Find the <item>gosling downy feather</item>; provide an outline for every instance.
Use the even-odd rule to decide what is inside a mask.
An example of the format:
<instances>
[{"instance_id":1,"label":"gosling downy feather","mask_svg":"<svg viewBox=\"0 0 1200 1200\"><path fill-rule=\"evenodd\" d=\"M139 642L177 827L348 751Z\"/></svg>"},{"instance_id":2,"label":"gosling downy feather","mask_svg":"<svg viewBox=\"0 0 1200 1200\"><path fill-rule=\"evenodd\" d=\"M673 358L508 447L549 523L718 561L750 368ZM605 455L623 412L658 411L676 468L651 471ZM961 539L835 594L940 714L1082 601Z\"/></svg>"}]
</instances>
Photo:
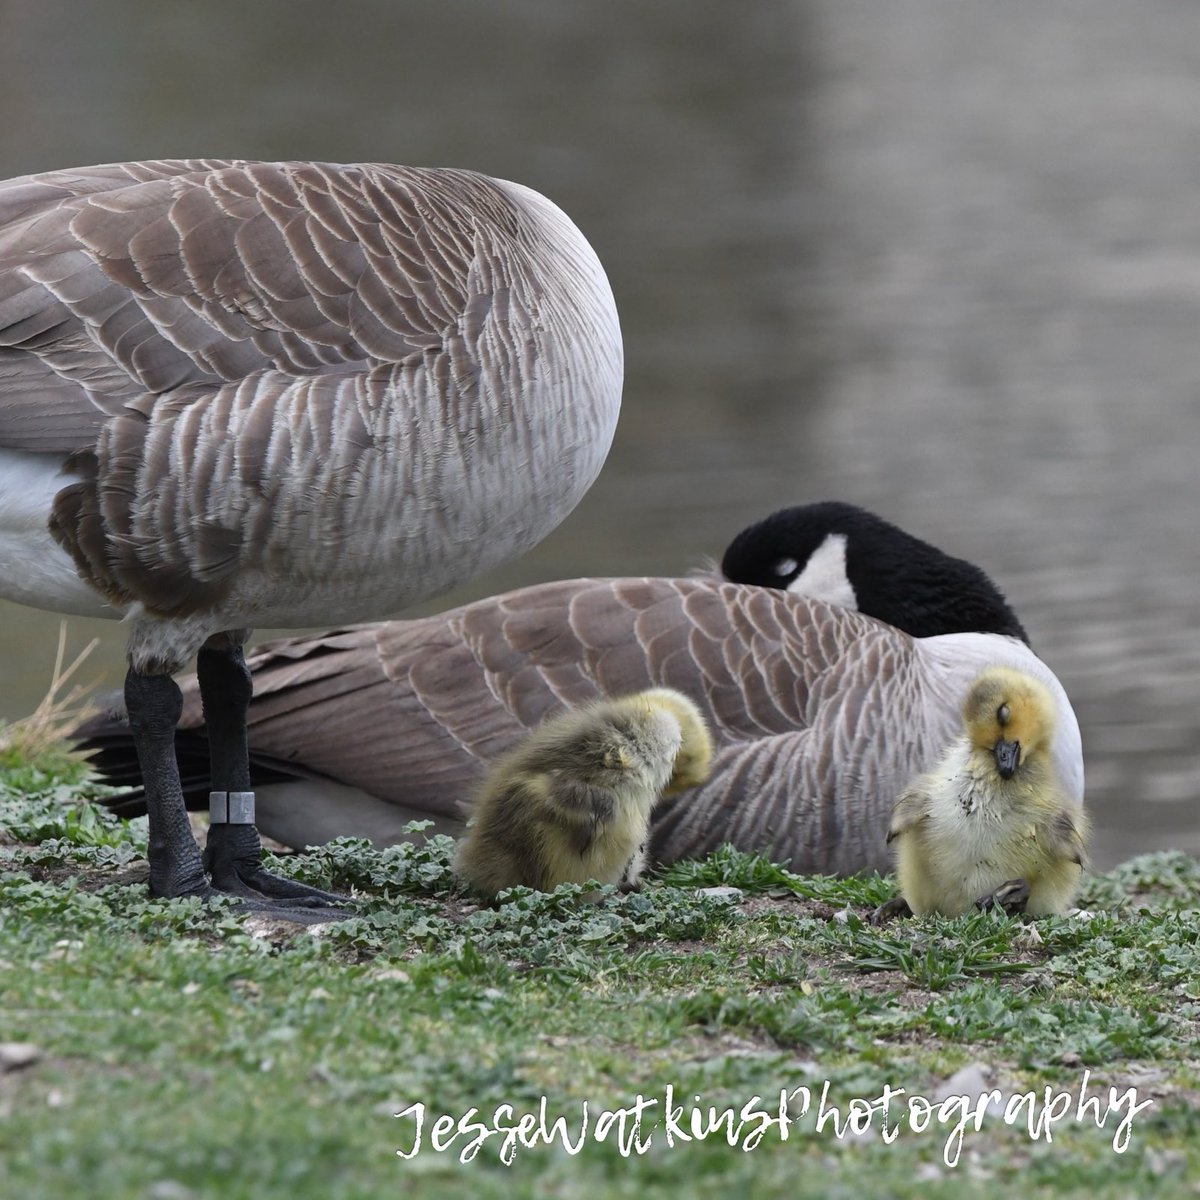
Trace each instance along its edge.
<instances>
[{"instance_id":1,"label":"gosling downy feather","mask_svg":"<svg viewBox=\"0 0 1200 1200\"><path fill-rule=\"evenodd\" d=\"M704 779L711 745L698 708L682 694L659 687L629 696L601 700L553 715L490 768L471 808L471 815L455 856L457 873L475 890L487 896L517 884L548 891L564 882L636 883L644 866L651 811L667 788L681 789Z\"/></svg>"},{"instance_id":2,"label":"gosling downy feather","mask_svg":"<svg viewBox=\"0 0 1200 1200\"><path fill-rule=\"evenodd\" d=\"M1056 697L1040 678L1010 667L988 667L969 685L963 702L961 728L933 771L920 777L897 799L887 839L894 844L901 894L914 914L958 915L1011 880L1023 880L1029 889L1024 911L1036 916L1065 911L1077 891L1084 866L1088 822L1076 798L1064 790L1051 758L1054 734L1060 715Z\"/></svg>"},{"instance_id":3,"label":"gosling downy feather","mask_svg":"<svg viewBox=\"0 0 1200 1200\"><path fill-rule=\"evenodd\" d=\"M463 171L368 164L183 160L114 164L27 176L0 183L0 596L33 606L126 620L129 628L126 698L150 810L151 888L157 895L206 894L212 885L252 896L285 886L256 868L258 842L249 808L244 715L250 687L241 648L252 625L302 626L375 617L436 593L528 548L553 528L582 497L606 457L619 407L623 354L611 291L591 248L559 208L528 188ZM170 676L198 651L198 678L212 734L212 786L226 815L209 838L205 872L187 826L172 737L182 701Z\"/></svg>"}]
</instances>

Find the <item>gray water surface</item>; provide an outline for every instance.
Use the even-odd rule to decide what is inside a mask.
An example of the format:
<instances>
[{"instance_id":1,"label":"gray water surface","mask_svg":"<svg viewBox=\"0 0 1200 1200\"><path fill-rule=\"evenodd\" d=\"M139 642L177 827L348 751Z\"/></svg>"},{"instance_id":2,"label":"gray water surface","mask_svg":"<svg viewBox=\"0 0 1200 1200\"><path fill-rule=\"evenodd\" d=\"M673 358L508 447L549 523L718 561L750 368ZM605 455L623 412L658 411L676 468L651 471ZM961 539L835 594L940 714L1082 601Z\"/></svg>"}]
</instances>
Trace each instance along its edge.
<instances>
[{"instance_id":1,"label":"gray water surface","mask_svg":"<svg viewBox=\"0 0 1200 1200\"><path fill-rule=\"evenodd\" d=\"M1147 848L1200 848L1200 601L1197 597L1200 407L1200 9L1186 0L1073 2L782 0L553 0L427 0L329 5L289 0L210 0L203 5L42 0L6 5L0 17L0 176L84 163L157 156L293 157L464 165L527 183L549 194L579 222L607 266L622 314L628 364L623 418L608 466L577 512L533 553L422 611L525 583L580 574L679 574L755 518L786 504L833 496L863 504L994 574L1073 698L1083 729L1098 862L1107 864ZM1 717L20 717L41 698L53 658L59 617L0 605ZM72 645L103 635L94 663L118 684L122 637L118 625L71 621Z\"/></svg>"}]
</instances>

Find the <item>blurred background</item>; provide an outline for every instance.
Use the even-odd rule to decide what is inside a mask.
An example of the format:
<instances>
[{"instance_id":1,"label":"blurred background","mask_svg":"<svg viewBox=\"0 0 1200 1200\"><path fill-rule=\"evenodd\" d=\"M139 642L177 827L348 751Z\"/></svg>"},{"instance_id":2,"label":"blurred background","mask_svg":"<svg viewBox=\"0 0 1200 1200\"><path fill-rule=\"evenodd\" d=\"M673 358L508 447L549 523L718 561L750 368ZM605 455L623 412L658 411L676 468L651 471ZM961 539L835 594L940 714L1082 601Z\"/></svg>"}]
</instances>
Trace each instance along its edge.
<instances>
[{"instance_id":1,"label":"blurred background","mask_svg":"<svg viewBox=\"0 0 1200 1200\"><path fill-rule=\"evenodd\" d=\"M991 572L1015 604L1037 647L1071 692L1082 726L1099 865L1151 848L1200 849L1200 499L1196 463L1200 432L1200 11L1190 0L1075 0L1049 6L1038 0L890 0L505 0L268 0L167 4L146 0L11 0L0 7L0 175L142 157L318 158L464 166L528 183L563 205L589 237L608 270L622 316L627 358L624 411L604 474L572 517L530 555L425 610L530 582L583 574L677 574L720 550L741 526L781 506L825 497L856 501ZM30 712L48 685L60 618L0 604L0 718ZM72 620L71 647L103 637L83 675L120 683L122 634L118 625Z\"/></svg>"}]
</instances>

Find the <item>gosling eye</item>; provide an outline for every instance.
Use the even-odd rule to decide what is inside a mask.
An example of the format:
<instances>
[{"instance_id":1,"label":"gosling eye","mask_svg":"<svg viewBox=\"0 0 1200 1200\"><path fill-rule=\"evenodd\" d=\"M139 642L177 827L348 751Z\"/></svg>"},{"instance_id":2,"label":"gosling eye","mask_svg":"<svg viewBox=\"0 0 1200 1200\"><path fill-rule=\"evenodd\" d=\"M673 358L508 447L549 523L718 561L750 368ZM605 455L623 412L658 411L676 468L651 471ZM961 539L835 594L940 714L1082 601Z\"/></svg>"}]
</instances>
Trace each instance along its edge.
<instances>
[{"instance_id":1,"label":"gosling eye","mask_svg":"<svg viewBox=\"0 0 1200 1200\"><path fill-rule=\"evenodd\" d=\"M1006 726L1010 719L1010 709L1007 703L1004 703L999 706L996 715L998 723L1002 726Z\"/></svg>"},{"instance_id":2,"label":"gosling eye","mask_svg":"<svg viewBox=\"0 0 1200 1200\"><path fill-rule=\"evenodd\" d=\"M782 578L790 576L795 573L799 565L798 561L793 558L788 557L780 560L775 564L773 569L775 573Z\"/></svg>"}]
</instances>

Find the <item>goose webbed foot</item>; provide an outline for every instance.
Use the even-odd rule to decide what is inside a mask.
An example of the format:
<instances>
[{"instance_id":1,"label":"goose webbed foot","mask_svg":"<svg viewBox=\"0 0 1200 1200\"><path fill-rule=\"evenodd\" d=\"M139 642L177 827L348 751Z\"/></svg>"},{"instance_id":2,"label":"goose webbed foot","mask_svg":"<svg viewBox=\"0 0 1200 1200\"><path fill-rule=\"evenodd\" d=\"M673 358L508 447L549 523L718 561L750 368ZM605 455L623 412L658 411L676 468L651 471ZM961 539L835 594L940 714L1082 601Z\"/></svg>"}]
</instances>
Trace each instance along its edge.
<instances>
[{"instance_id":1,"label":"goose webbed foot","mask_svg":"<svg viewBox=\"0 0 1200 1200\"><path fill-rule=\"evenodd\" d=\"M241 897L248 908L264 910L264 915L311 922L350 915L338 906L348 902L348 898L269 873L261 864L261 844L254 820L254 795L250 788L247 715L253 689L242 646L249 630L231 630L209 638L197 655L197 677L208 732L214 791L210 793L210 826L203 861L216 891Z\"/></svg>"},{"instance_id":2,"label":"goose webbed foot","mask_svg":"<svg viewBox=\"0 0 1200 1200\"><path fill-rule=\"evenodd\" d=\"M349 902L349 897L325 891L266 871L261 864L261 842L254 824L215 823L210 826L202 863L211 878L211 885L214 890L243 898L265 908L334 909Z\"/></svg>"},{"instance_id":3,"label":"goose webbed foot","mask_svg":"<svg viewBox=\"0 0 1200 1200\"><path fill-rule=\"evenodd\" d=\"M882 925L895 919L913 917L913 912L906 899L901 896L897 896L877 907L869 916L868 923L872 925Z\"/></svg>"},{"instance_id":4,"label":"goose webbed foot","mask_svg":"<svg viewBox=\"0 0 1200 1200\"><path fill-rule=\"evenodd\" d=\"M1025 913L1030 894L1029 884L1023 879L1018 878L1004 882L991 893L976 900L976 907L983 911L998 909L1010 916L1017 916Z\"/></svg>"}]
</instances>

